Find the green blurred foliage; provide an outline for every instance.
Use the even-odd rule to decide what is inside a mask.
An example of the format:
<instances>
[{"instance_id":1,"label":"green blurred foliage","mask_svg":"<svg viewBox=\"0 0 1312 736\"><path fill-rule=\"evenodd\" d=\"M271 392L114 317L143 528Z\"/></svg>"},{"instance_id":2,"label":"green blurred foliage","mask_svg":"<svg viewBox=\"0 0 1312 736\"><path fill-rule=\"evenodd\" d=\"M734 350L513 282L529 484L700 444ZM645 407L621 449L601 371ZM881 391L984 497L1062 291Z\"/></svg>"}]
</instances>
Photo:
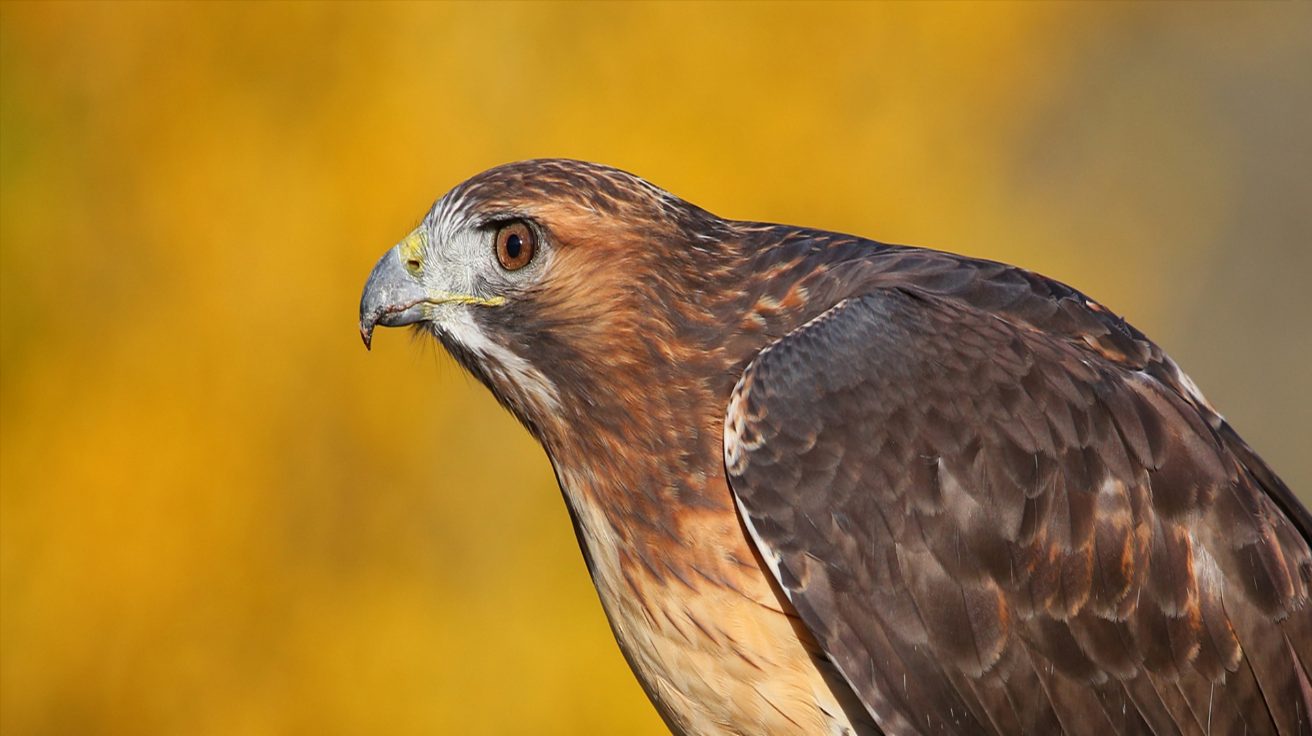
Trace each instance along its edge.
<instances>
[{"instance_id":1,"label":"green blurred foliage","mask_svg":"<svg viewBox=\"0 0 1312 736\"><path fill-rule=\"evenodd\" d=\"M490 165L531 156L570 156L620 165L725 216L807 224L1016 262L1073 283L1118 310L1162 343L1297 491L1312 482L1308 445L1312 199L1312 5L806 5L4 4L0 8L0 389L1 730L11 734L662 733L662 727L619 655L589 584L546 459L529 437L433 346L387 332L368 355L355 329L358 290L377 255L408 231L443 190Z\"/></svg>"}]
</instances>

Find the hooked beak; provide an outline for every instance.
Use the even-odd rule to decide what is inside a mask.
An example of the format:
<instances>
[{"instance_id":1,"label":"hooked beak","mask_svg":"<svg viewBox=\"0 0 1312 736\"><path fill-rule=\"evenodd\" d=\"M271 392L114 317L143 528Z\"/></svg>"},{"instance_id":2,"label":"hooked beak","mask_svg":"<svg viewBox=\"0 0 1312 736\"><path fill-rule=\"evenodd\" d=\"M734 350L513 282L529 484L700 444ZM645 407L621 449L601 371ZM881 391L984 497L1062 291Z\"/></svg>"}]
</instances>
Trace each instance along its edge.
<instances>
[{"instance_id":1,"label":"hooked beak","mask_svg":"<svg viewBox=\"0 0 1312 736\"><path fill-rule=\"evenodd\" d=\"M404 246L404 242L386 252L375 265L365 285L360 304L359 323L360 334L366 348L370 348L375 325L402 326L422 321L426 317L424 306L430 302L429 296L417 276L406 269L401 251Z\"/></svg>"},{"instance_id":2,"label":"hooked beak","mask_svg":"<svg viewBox=\"0 0 1312 736\"><path fill-rule=\"evenodd\" d=\"M403 326L423 321L433 315L432 307L444 304L457 304L490 307L500 306L507 301L501 296L484 297L426 288L421 278L426 236L422 230L416 230L382 256L375 266L365 285L360 304L359 323L360 335L367 349L371 347L372 336L375 326Z\"/></svg>"}]
</instances>

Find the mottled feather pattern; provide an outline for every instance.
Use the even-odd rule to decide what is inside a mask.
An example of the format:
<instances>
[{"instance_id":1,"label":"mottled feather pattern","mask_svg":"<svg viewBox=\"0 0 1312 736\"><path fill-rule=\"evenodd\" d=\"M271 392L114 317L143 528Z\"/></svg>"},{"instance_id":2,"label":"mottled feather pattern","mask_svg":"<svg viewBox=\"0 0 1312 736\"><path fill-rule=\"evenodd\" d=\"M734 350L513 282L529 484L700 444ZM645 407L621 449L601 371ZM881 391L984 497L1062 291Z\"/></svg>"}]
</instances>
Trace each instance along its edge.
<instances>
[{"instance_id":1,"label":"mottled feather pattern","mask_svg":"<svg viewBox=\"0 0 1312 736\"><path fill-rule=\"evenodd\" d=\"M925 730L1012 732L1004 723L1032 732L1055 718L1073 732L1105 731L1107 719L1121 732L1190 732L1211 723L1213 733L1305 732L1309 726L1294 673L1312 657L1312 639L1307 638L1309 553L1306 538L1273 504L1197 406L1143 369L1153 353L1132 330L1111 329L1098 339L1126 342L1114 351L1036 329L1034 317L1070 317L1063 309L1007 311L1022 300L984 299L985 308L918 288L914 272L901 272L902 282L847 301L761 353L731 401L747 419L729 428L730 480L764 545L781 555L781 577L790 599L879 719L879 699L906 718L931 712ZM1052 688L1054 676L1078 683L1097 698L1051 699L1045 709L1017 707L1011 685L1022 681ZM1244 662L1243 652L1282 637L1289 639L1288 651ZM901 688L899 673L910 670L913 683ZM1123 715L1106 706L1130 702ZM1031 283L1024 273L1002 279Z\"/></svg>"}]
</instances>

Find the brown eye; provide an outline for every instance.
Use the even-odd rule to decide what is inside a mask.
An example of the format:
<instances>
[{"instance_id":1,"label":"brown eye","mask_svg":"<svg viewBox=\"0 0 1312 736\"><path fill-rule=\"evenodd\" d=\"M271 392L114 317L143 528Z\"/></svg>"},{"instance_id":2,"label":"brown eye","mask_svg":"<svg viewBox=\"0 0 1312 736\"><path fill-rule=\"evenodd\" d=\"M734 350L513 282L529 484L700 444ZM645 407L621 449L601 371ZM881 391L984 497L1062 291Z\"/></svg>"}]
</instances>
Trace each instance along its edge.
<instances>
[{"instance_id":1,"label":"brown eye","mask_svg":"<svg viewBox=\"0 0 1312 736\"><path fill-rule=\"evenodd\" d=\"M503 268L509 271L515 271L521 269L530 263L535 254L536 248L536 238L534 232L525 223L516 221L506 224L500 227L496 234L496 253L498 261Z\"/></svg>"}]
</instances>

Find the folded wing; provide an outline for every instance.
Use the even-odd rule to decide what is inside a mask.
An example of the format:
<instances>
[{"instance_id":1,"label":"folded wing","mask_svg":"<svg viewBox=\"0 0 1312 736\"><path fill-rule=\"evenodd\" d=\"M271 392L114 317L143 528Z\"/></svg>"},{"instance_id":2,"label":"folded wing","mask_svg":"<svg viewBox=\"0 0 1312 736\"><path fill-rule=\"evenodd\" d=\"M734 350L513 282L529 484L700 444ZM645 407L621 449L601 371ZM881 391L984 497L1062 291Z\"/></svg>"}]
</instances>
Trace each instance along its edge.
<instances>
[{"instance_id":1,"label":"folded wing","mask_svg":"<svg viewBox=\"0 0 1312 736\"><path fill-rule=\"evenodd\" d=\"M882 728L892 733L1309 733L1312 615L1308 602L1312 565L1303 511L1278 479L1229 427L1184 390L1088 344L932 291L888 286L845 301L763 351L743 373L726 415L726 469L744 521L785 595Z\"/></svg>"}]
</instances>

